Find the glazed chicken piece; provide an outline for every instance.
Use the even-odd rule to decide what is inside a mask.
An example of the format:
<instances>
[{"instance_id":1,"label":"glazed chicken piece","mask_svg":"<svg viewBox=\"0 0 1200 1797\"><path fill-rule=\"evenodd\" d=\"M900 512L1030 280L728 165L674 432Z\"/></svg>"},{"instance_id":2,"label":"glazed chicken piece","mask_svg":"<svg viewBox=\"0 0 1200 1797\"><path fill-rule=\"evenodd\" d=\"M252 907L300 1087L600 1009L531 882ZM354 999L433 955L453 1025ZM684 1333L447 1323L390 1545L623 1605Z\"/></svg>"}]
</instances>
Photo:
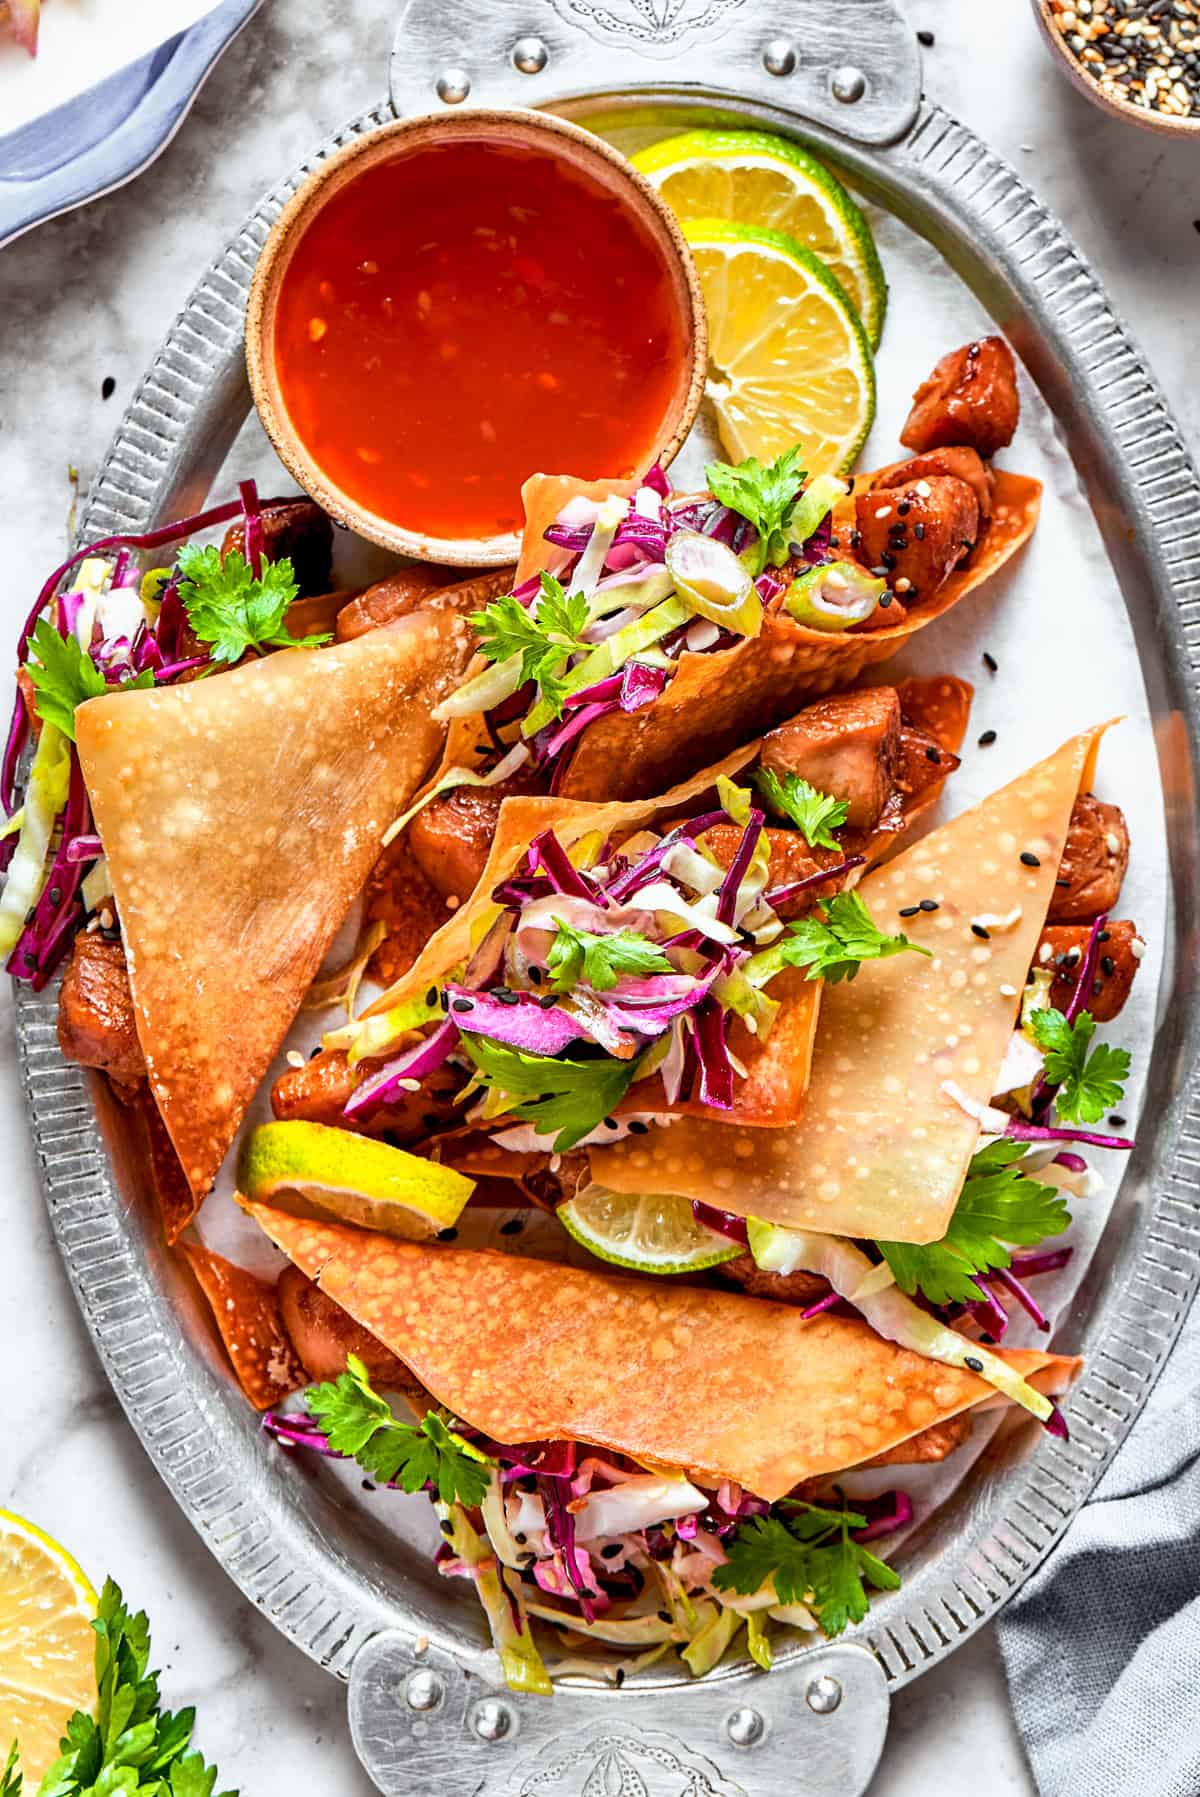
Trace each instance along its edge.
<instances>
[{"instance_id":1,"label":"glazed chicken piece","mask_svg":"<svg viewBox=\"0 0 1200 1797\"><path fill-rule=\"evenodd\" d=\"M841 851L810 847L798 829L768 827L764 831L769 847L769 888L785 886L808 878L822 869L839 865L846 857ZM740 825L718 823L704 833L703 845L722 868L727 870L732 864L745 832ZM778 916L787 921L810 910L818 900L827 899L839 890L844 882L840 878L816 885L777 906Z\"/></svg>"},{"instance_id":2,"label":"glazed chicken piece","mask_svg":"<svg viewBox=\"0 0 1200 1797\"><path fill-rule=\"evenodd\" d=\"M339 614L336 630L338 641L346 641L392 622L428 604L468 613L482 608L499 595L511 590L516 568L511 566L478 573L464 580L459 570L433 565L416 564L367 589Z\"/></svg>"},{"instance_id":3,"label":"glazed chicken piece","mask_svg":"<svg viewBox=\"0 0 1200 1797\"><path fill-rule=\"evenodd\" d=\"M981 528L980 507L973 487L966 481L950 474L900 478L896 484L856 495L857 558L864 566L886 577L895 593L905 605L932 598L976 544ZM906 476L906 468L893 471L894 476Z\"/></svg>"},{"instance_id":4,"label":"glazed chicken piece","mask_svg":"<svg viewBox=\"0 0 1200 1797\"><path fill-rule=\"evenodd\" d=\"M347 1355L353 1353L364 1363L373 1385L410 1394L423 1410L427 1407L426 1394L404 1363L295 1266L289 1265L280 1274L276 1288L284 1329L309 1378L315 1382L334 1380L346 1370Z\"/></svg>"},{"instance_id":5,"label":"glazed chicken piece","mask_svg":"<svg viewBox=\"0 0 1200 1797\"><path fill-rule=\"evenodd\" d=\"M385 1137L403 1147L419 1143L453 1122L454 1104L465 1076L451 1068L439 1069L425 1078L418 1093L398 1093L395 1101L363 1121L343 1117L344 1108L354 1089L355 1081L344 1051L322 1051L297 1068L290 1068L276 1080L271 1093L272 1110L277 1120L303 1120Z\"/></svg>"},{"instance_id":6,"label":"glazed chicken piece","mask_svg":"<svg viewBox=\"0 0 1200 1797\"><path fill-rule=\"evenodd\" d=\"M529 769L491 788L463 786L443 794L419 812L408 827L408 843L417 866L443 901L453 901L451 908L469 899L483 871L496 830L502 798L536 789L537 775Z\"/></svg>"},{"instance_id":7,"label":"glazed chicken piece","mask_svg":"<svg viewBox=\"0 0 1200 1797\"><path fill-rule=\"evenodd\" d=\"M948 477L960 480L971 488L978 504L981 523L986 524L992 514L995 479L993 471L980 457L976 450L962 445L938 449L912 458L883 471L874 481L872 491L890 490L920 480L928 481L938 477Z\"/></svg>"},{"instance_id":8,"label":"glazed chicken piece","mask_svg":"<svg viewBox=\"0 0 1200 1797\"><path fill-rule=\"evenodd\" d=\"M863 1467L880 1467L894 1465L911 1465L940 1463L968 1439L972 1430L971 1414L965 1413L932 1425L917 1435L862 1463Z\"/></svg>"},{"instance_id":9,"label":"glazed chicken piece","mask_svg":"<svg viewBox=\"0 0 1200 1797\"><path fill-rule=\"evenodd\" d=\"M1100 951L1096 971L1085 1006L1099 1023L1107 1023L1118 1017L1128 998L1144 947L1132 920L1110 921L1100 935ZM1050 991L1050 1005L1064 1012L1073 995L1080 967L1091 933L1090 924L1050 925L1043 931L1032 967L1054 970L1054 979Z\"/></svg>"},{"instance_id":10,"label":"glazed chicken piece","mask_svg":"<svg viewBox=\"0 0 1200 1797\"><path fill-rule=\"evenodd\" d=\"M409 970L431 937L450 915L444 898L437 892L416 863L407 831L383 851L367 882L364 895L363 931L380 922L388 932L370 959L368 973L386 987Z\"/></svg>"},{"instance_id":11,"label":"glazed chicken piece","mask_svg":"<svg viewBox=\"0 0 1200 1797\"><path fill-rule=\"evenodd\" d=\"M58 1037L62 1053L78 1063L101 1070L120 1085L131 1085L146 1077L146 1067L136 1028L136 1017L123 944L96 932L81 931L75 938L59 995Z\"/></svg>"},{"instance_id":12,"label":"glazed chicken piece","mask_svg":"<svg viewBox=\"0 0 1200 1797\"><path fill-rule=\"evenodd\" d=\"M808 1308L828 1295L831 1289L825 1277L802 1269L786 1274L766 1271L758 1267L750 1253L746 1253L720 1265L717 1270L721 1278L732 1280L746 1295Z\"/></svg>"},{"instance_id":13,"label":"glazed chicken piece","mask_svg":"<svg viewBox=\"0 0 1200 1797\"><path fill-rule=\"evenodd\" d=\"M894 687L879 687L819 700L764 737L759 765L781 776L790 772L849 805L848 827L867 831L875 826L895 785L901 722L900 702Z\"/></svg>"},{"instance_id":14,"label":"glazed chicken piece","mask_svg":"<svg viewBox=\"0 0 1200 1797\"><path fill-rule=\"evenodd\" d=\"M1128 864L1130 843L1125 820L1118 806L1098 800L1092 794L1081 794L1076 800L1048 914L1049 923L1085 922L1111 910L1118 900Z\"/></svg>"},{"instance_id":15,"label":"glazed chicken piece","mask_svg":"<svg viewBox=\"0 0 1200 1797\"><path fill-rule=\"evenodd\" d=\"M1011 350L1001 337L991 336L968 344L943 356L929 376L918 389L899 441L918 453L965 444L987 458L1012 442L1019 416L1016 370Z\"/></svg>"},{"instance_id":16,"label":"glazed chicken piece","mask_svg":"<svg viewBox=\"0 0 1200 1797\"><path fill-rule=\"evenodd\" d=\"M291 559L300 598L324 594L330 590L333 530L329 517L314 501L301 497L281 497L264 501L261 508L263 554L267 560ZM245 556L245 519L237 519L226 531L221 547L222 556L235 551Z\"/></svg>"}]
</instances>

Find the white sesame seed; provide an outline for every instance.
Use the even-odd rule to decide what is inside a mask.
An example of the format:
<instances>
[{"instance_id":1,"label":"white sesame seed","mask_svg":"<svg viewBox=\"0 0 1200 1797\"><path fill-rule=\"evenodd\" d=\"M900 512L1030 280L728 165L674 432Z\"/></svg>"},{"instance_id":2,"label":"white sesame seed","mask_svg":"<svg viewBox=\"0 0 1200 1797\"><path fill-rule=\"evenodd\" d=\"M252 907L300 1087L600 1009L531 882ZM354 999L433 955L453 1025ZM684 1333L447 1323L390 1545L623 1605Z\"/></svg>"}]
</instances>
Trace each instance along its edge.
<instances>
[{"instance_id":1,"label":"white sesame seed","mask_svg":"<svg viewBox=\"0 0 1200 1797\"><path fill-rule=\"evenodd\" d=\"M894 584L895 591L901 593L910 591L912 586L911 580L906 577L900 577Z\"/></svg>"},{"instance_id":2,"label":"white sesame seed","mask_svg":"<svg viewBox=\"0 0 1200 1797\"><path fill-rule=\"evenodd\" d=\"M1135 937L1130 946L1134 959L1139 961L1144 957L1146 950L1146 943L1141 939Z\"/></svg>"},{"instance_id":3,"label":"white sesame seed","mask_svg":"<svg viewBox=\"0 0 1200 1797\"><path fill-rule=\"evenodd\" d=\"M1038 958L1040 964L1045 964L1050 961L1052 954L1052 949L1050 943L1043 943L1039 949Z\"/></svg>"},{"instance_id":4,"label":"white sesame seed","mask_svg":"<svg viewBox=\"0 0 1200 1797\"><path fill-rule=\"evenodd\" d=\"M891 515L892 510L892 506L887 506L876 509L875 517L878 521L885 519Z\"/></svg>"},{"instance_id":5,"label":"white sesame seed","mask_svg":"<svg viewBox=\"0 0 1200 1797\"><path fill-rule=\"evenodd\" d=\"M922 497L930 497L932 489L926 480L921 480L916 483L915 491Z\"/></svg>"},{"instance_id":6,"label":"white sesame seed","mask_svg":"<svg viewBox=\"0 0 1200 1797\"><path fill-rule=\"evenodd\" d=\"M294 1068L302 1068L305 1064L305 1057L297 1050L293 1049L288 1051L286 1058L289 1065Z\"/></svg>"},{"instance_id":7,"label":"white sesame seed","mask_svg":"<svg viewBox=\"0 0 1200 1797\"><path fill-rule=\"evenodd\" d=\"M1117 855L1120 850L1120 842L1115 833L1110 832L1106 836L1105 840L1108 851L1111 855Z\"/></svg>"}]
</instances>

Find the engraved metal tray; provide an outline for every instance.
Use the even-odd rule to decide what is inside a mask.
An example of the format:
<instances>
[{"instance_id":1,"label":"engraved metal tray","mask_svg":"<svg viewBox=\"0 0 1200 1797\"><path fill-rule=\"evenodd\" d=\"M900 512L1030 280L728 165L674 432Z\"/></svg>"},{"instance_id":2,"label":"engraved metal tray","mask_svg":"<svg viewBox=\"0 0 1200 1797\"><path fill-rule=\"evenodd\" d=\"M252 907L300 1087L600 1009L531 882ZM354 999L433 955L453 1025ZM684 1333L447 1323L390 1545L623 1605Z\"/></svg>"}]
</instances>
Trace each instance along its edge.
<instances>
[{"instance_id":1,"label":"engraved metal tray","mask_svg":"<svg viewBox=\"0 0 1200 1797\"><path fill-rule=\"evenodd\" d=\"M224 1374L194 1300L159 1241L117 1105L57 1050L54 993L17 988L17 1026L30 1118L51 1217L80 1306L121 1403L165 1481L232 1579L296 1643L349 1685L350 1724L356 1748L381 1791L430 1797L854 1797L871 1780L884 1740L889 1692L946 1656L1005 1602L1052 1547L1105 1468L1160 1371L1200 1277L1200 1026L1196 996L1200 485L1164 398L1096 280L1054 219L1006 165L944 111L921 100L914 36L886 0L444 0L408 0L397 32L389 101L350 123L265 198L198 286L132 401L90 496L81 536L138 530L199 507L251 408L241 352L244 304L256 257L272 223L299 182L334 149L394 115L446 105L548 105L586 123L752 122L805 138L876 203L931 243L1008 334L1051 411L1080 479L1129 614L1150 709L1166 819L1169 937L1154 1039L1138 1046L1155 1071L1139 1138L1106 1233L1056 1338L1087 1361L1070 1406L1071 1441L1002 1441L904 1551L905 1589L878 1605L856 1636L831 1645L784 1650L769 1677L735 1663L695 1686L658 1668L616 1693L573 1681L552 1700L516 1700L499 1688L477 1610L430 1572L427 1551L383 1552L349 1491L281 1460Z\"/></svg>"}]
</instances>

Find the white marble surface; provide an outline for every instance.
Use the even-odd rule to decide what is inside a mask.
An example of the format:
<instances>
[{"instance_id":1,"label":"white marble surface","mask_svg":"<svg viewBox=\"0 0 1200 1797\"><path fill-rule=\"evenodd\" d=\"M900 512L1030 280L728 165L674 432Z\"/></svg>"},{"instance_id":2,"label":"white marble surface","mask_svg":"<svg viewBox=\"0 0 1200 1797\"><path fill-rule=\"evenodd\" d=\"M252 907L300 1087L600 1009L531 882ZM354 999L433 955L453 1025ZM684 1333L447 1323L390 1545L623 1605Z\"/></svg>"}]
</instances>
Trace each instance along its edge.
<instances>
[{"instance_id":1,"label":"white marble surface","mask_svg":"<svg viewBox=\"0 0 1200 1797\"><path fill-rule=\"evenodd\" d=\"M0 252L0 558L5 641L64 538L71 463L87 484L125 401L197 275L270 181L345 117L380 96L393 9L389 0L272 0L217 71L172 147L135 185ZM33 1517L70 1545L97 1582L109 1570L150 1612L168 1700L198 1704L200 1744L220 1763L223 1783L260 1797L319 1790L323 1797L369 1797L345 1734L342 1690L292 1649L227 1584L159 1484L112 1398L77 1316L46 1225L19 1107L7 997L0 1023L0 1135L9 1168L0 1291L6 1422L0 1454L0 1502ZM1200 395L1193 379L1194 299L1200 267L1200 167L1195 152L1106 119L1075 94L1048 64L1024 0L907 0L913 25L936 34L926 57L927 89L1010 157L1065 220L1140 336L1193 441L1200 435ZM988 1632L895 1699L887 1756L872 1788L877 1797L912 1797L969 1780L986 1797L1026 1797L1034 1788L1008 1714L1002 1672ZM114 377L115 394L102 402L103 377Z\"/></svg>"}]
</instances>

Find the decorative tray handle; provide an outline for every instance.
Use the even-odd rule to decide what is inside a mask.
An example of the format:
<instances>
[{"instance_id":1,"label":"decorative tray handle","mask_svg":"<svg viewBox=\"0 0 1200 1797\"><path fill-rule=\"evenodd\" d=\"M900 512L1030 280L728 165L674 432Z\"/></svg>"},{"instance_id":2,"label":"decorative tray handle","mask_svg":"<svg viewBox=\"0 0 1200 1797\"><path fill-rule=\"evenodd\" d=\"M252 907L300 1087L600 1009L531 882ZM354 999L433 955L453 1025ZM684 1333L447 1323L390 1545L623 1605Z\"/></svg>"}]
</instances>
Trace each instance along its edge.
<instances>
[{"instance_id":1,"label":"decorative tray handle","mask_svg":"<svg viewBox=\"0 0 1200 1797\"><path fill-rule=\"evenodd\" d=\"M892 143L912 125L920 99L920 58L914 33L891 0L729 0L404 0L391 55L391 104L399 116L466 104L489 107L568 105L573 98L665 88L685 94L691 89L769 108L781 108L868 144Z\"/></svg>"},{"instance_id":2,"label":"decorative tray handle","mask_svg":"<svg viewBox=\"0 0 1200 1797\"><path fill-rule=\"evenodd\" d=\"M694 1685L642 1690L634 1684L619 1694L561 1687L554 1697L515 1697L464 1670L454 1657L432 1644L419 1654L411 1637L388 1630L372 1638L358 1653L352 1669L348 1707L352 1737L362 1763L384 1797L861 1797L877 1767L887 1728L888 1700L884 1672L870 1651L852 1643L827 1645L754 1679L715 1676Z\"/></svg>"}]
</instances>

